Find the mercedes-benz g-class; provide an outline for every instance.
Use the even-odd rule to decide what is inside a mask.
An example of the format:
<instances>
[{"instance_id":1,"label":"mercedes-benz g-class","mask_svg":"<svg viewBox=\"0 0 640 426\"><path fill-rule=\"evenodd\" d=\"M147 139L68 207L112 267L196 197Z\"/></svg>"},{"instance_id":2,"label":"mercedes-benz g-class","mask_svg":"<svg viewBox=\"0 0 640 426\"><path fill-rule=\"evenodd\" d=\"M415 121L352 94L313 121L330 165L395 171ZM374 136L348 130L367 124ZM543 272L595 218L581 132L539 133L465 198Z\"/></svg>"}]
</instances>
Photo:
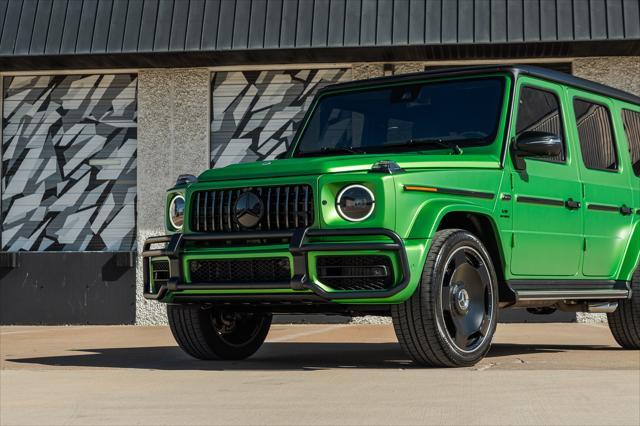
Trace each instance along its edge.
<instances>
[{"instance_id":1,"label":"mercedes-benz g-class","mask_svg":"<svg viewBox=\"0 0 640 426\"><path fill-rule=\"evenodd\" d=\"M183 174L166 194L166 235L147 239L143 252L145 297L167 303L169 323L177 342L188 353L200 359L240 359L252 355L264 342L274 313L319 313L353 315L391 315L401 347L418 363L433 366L465 366L474 364L487 353L495 330L499 308L525 308L538 313L563 311L606 312L615 339L625 348L640 348L640 97L562 73L526 66L492 66L443 70L338 84L320 90L285 154L278 159L208 170L197 177Z\"/></svg>"}]
</instances>

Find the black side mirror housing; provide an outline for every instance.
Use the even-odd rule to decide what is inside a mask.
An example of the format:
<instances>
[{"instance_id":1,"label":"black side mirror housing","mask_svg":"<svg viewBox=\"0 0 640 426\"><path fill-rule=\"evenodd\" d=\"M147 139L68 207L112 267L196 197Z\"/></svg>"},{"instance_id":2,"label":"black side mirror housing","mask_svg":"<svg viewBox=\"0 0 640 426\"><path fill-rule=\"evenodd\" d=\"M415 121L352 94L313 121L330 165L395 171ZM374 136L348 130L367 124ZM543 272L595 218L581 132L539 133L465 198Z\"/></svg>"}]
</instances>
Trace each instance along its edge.
<instances>
[{"instance_id":1,"label":"black side mirror housing","mask_svg":"<svg viewBox=\"0 0 640 426\"><path fill-rule=\"evenodd\" d=\"M523 159L527 157L557 156L563 153L563 145L561 137L552 133L537 131L527 131L518 136L514 142L514 150L516 167L520 170L525 169L525 163Z\"/></svg>"}]
</instances>

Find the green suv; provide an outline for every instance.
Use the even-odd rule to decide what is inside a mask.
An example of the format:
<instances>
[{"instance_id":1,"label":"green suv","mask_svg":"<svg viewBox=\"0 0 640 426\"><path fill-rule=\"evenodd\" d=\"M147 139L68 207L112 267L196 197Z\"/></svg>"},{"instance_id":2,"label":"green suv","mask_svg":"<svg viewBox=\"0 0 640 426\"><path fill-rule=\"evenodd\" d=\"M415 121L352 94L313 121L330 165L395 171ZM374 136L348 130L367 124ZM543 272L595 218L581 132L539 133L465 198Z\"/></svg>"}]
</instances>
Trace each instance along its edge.
<instances>
[{"instance_id":1,"label":"green suv","mask_svg":"<svg viewBox=\"0 0 640 426\"><path fill-rule=\"evenodd\" d=\"M640 97L565 74L527 66L494 66L452 69L337 84L320 90L287 151L276 160L241 164L206 171L198 177L183 174L167 193L166 227L169 235L148 238L143 251L145 297L167 303L169 323L179 345L189 354L200 359L240 359L252 355L264 342L274 313L318 313L352 315L391 315L401 347L418 363L430 366L469 366L479 361L489 350L500 307L524 308L539 314L557 311L606 312L615 339L625 348L640 348Z\"/></svg>"}]
</instances>

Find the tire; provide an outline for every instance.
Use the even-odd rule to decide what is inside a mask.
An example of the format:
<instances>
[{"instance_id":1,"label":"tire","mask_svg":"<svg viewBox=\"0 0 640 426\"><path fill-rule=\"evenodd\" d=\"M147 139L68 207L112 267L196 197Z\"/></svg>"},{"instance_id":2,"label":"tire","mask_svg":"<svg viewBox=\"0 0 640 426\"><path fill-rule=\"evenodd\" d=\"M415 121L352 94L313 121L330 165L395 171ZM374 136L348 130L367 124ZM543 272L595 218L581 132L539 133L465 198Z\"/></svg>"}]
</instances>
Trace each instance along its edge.
<instances>
[{"instance_id":1,"label":"tire","mask_svg":"<svg viewBox=\"0 0 640 426\"><path fill-rule=\"evenodd\" d=\"M239 360L247 358L255 353L262 345L269 331L272 318L271 314L223 312L199 305L189 305L169 304L167 308L168 319L171 331L179 346L188 354L195 358L203 360Z\"/></svg>"},{"instance_id":2,"label":"tire","mask_svg":"<svg viewBox=\"0 0 640 426\"><path fill-rule=\"evenodd\" d=\"M393 323L397 337L403 349L416 363L431 367L462 367L474 365L484 357L489 350L497 322L498 298L497 277L489 254L479 239L467 231L458 229L449 229L436 232L427 256L419 286L411 297L403 303L392 306Z\"/></svg>"},{"instance_id":3,"label":"tire","mask_svg":"<svg viewBox=\"0 0 640 426\"><path fill-rule=\"evenodd\" d=\"M626 349L640 349L640 268L634 274L631 284L632 295L631 299L619 301L618 308L612 313L607 314L609 327L615 339L619 345Z\"/></svg>"}]
</instances>

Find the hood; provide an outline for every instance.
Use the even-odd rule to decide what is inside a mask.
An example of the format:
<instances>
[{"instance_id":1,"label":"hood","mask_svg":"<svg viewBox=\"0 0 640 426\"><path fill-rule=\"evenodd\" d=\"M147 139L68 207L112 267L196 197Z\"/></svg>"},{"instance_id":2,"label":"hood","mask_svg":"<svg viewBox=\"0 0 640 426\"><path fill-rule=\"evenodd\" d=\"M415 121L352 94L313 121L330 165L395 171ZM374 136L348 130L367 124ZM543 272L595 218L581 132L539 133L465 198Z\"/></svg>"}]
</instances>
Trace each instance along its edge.
<instances>
[{"instance_id":1,"label":"hood","mask_svg":"<svg viewBox=\"0 0 640 426\"><path fill-rule=\"evenodd\" d=\"M243 179L252 179L266 177L272 178L294 176L317 175L336 173L361 172L370 170L376 162L384 160L393 160L405 169L456 168L499 168L499 159L484 155L468 155L456 156L448 154L443 155L410 153L406 154L396 154L381 155L350 155L285 159L236 164L217 169L211 169L204 172L198 178L198 182L225 181Z\"/></svg>"}]
</instances>

